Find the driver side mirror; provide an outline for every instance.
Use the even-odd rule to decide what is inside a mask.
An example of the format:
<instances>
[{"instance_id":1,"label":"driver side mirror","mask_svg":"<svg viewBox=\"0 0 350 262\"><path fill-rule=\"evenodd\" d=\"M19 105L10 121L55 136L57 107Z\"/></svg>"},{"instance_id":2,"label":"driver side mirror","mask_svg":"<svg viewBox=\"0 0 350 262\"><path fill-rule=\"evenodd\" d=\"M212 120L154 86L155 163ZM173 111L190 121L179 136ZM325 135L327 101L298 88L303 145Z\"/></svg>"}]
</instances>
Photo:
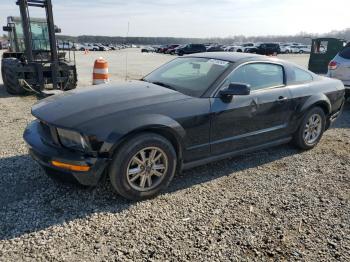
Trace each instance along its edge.
<instances>
[{"instance_id":1,"label":"driver side mirror","mask_svg":"<svg viewBox=\"0 0 350 262\"><path fill-rule=\"evenodd\" d=\"M232 96L241 96L250 95L250 85L241 83L231 83L228 88L224 89L219 92L220 96L225 98L229 97L232 98Z\"/></svg>"}]
</instances>

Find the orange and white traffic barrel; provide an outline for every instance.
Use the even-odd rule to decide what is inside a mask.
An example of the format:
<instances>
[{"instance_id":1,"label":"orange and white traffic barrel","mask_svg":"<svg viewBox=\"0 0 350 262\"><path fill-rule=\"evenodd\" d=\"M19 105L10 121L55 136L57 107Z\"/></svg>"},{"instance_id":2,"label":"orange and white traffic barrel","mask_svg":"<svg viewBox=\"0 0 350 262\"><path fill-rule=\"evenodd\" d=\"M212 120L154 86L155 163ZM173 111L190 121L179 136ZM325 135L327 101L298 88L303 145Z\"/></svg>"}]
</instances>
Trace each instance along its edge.
<instances>
[{"instance_id":1,"label":"orange and white traffic barrel","mask_svg":"<svg viewBox=\"0 0 350 262\"><path fill-rule=\"evenodd\" d=\"M102 57L96 60L95 60L93 72L93 85L96 85L108 83L110 81L109 79L108 62L104 59Z\"/></svg>"}]
</instances>

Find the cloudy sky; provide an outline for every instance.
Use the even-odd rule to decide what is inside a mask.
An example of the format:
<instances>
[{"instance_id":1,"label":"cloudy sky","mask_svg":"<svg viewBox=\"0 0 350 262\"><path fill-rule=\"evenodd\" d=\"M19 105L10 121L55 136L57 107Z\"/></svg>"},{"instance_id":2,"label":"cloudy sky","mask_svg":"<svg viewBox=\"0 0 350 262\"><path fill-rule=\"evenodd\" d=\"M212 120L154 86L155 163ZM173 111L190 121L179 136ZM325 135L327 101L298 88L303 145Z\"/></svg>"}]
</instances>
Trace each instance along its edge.
<instances>
[{"instance_id":1,"label":"cloudy sky","mask_svg":"<svg viewBox=\"0 0 350 262\"><path fill-rule=\"evenodd\" d=\"M334 0L330 1L322 0L165 0L161 1L156 0L52 0L54 7L55 24L62 28L62 33L72 35L80 35L84 34L93 35L126 36L127 26L130 21L130 36L162 36L185 37L226 37L236 35L244 35L248 36L259 35L282 35L295 34L300 32L315 33L324 33L333 30L340 30L350 27L349 16L350 0ZM5 24L7 15L20 15L14 0L0 0L0 21ZM43 14L34 8L31 15L41 16Z\"/></svg>"}]
</instances>

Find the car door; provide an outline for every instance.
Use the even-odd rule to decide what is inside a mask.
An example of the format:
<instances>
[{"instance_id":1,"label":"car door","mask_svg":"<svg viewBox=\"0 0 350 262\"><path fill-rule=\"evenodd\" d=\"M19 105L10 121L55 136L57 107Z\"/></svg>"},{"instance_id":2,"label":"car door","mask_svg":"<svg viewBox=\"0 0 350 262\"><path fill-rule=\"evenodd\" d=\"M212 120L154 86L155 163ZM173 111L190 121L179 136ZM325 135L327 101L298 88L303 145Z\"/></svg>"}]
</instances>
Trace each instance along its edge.
<instances>
[{"instance_id":1,"label":"car door","mask_svg":"<svg viewBox=\"0 0 350 262\"><path fill-rule=\"evenodd\" d=\"M264 144L287 137L287 126L292 113L291 99L291 94L288 88L285 84L286 80L284 67L278 64L255 62L240 66L229 75L220 88L221 90L228 87L231 82L249 84L251 88L251 94L243 96L234 96L231 101L226 101L217 93L211 100L212 115L211 122L211 155L218 155Z\"/></svg>"},{"instance_id":2,"label":"car door","mask_svg":"<svg viewBox=\"0 0 350 262\"><path fill-rule=\"evenodd\" d=\"M193 46L194 45L191 44L187 45L184 49L184 53L187 54L191 54L193 52L192 48L193 50Z\"/></svg>"},{"instance_id":3,"label":"car door","mask_svg":"<svg viewBox=\"0 0 350 262\"><path fill-rule=\"evenodd\" d=\"M266 53L266 44L261 44L258 49L258 52L256 53L263 55L267 54Z\"/></svg>"}]
</instances>

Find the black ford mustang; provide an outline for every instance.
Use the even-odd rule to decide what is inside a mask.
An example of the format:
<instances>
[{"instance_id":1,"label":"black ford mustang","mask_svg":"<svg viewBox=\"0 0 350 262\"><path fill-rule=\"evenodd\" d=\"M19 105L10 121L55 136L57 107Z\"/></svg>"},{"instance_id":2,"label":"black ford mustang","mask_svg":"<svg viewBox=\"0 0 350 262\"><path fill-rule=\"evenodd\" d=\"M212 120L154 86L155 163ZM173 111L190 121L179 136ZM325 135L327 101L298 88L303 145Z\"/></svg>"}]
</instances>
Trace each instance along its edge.
<instances>
[{"instance_id":1,"label":"black ford mustang","mask_svg":"<svg viewBox=\"0 0 350 262\"><path fill-rule=\"evenodd\" d=\"M59 171L64 176L71 176L84 185L96 185L104 173L108 175L113 186L122 196L132 199L145 199L155 195L168 186L176 171L185 169L235 155L291 142L304 149L312 149L320 140L323 133L340 114L344 101L345 88L340 81L318 76L293 64L273 58L250 54L234 53L204 53L178 58L164 65L141 80L76 90L43 100L32 107L32 114L38 119L27 126L24 134L30 153L45 169L48 174Z\"/></svg>"}]
</instances>

